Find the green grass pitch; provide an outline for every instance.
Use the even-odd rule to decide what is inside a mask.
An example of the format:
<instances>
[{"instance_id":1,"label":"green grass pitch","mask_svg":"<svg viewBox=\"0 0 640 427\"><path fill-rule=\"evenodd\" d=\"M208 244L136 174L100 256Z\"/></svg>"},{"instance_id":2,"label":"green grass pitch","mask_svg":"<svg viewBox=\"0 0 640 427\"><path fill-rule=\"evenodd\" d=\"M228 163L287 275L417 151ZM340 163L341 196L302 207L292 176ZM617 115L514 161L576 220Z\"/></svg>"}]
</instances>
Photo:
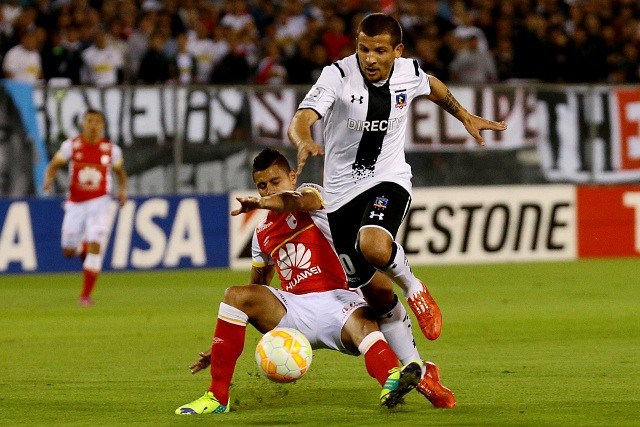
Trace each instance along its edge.
<instances>
[{"instance_id":1,"label":"green grass pitch","mask_svg":"<svg viewBox=\"0 0 640 427\"><path fill-rule=\"evenodd\" d=\"M226 286L246 283L248 273L219 270L119 273L102 274L94 294L96 307L84 308L77 305L81 274L0 276L0 425L209 425L214 422L224 425L424 426L462 425L603 426L638 425L640 409L640 260L632 259L569 262L429 267L415 268L417 275L427 281L444 314L442 337L430 343L414 330L422 356L439 364L444 383L455 391L459 405L453 410L435 410L419 393L408 394L405 404L392 411L377 407L379 385L366 374L362 358L316 350L311 370L298 383L279 385L260 377L252 355L259 336L250 326L244 353L238 363L231 391L232 413L185 418L172 414L175 408L200 396L210 384L207 371L193 376L186 367L210 344L219 301Z\"/></svg>"}]
</instances>

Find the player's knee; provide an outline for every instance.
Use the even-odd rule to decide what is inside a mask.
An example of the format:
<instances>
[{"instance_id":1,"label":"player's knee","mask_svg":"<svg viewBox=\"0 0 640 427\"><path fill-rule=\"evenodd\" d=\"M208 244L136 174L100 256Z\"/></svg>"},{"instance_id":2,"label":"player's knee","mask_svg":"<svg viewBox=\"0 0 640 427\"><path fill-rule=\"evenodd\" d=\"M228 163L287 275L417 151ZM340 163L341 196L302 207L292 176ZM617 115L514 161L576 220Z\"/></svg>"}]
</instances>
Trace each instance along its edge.
<instances>
[{"instance_id":1,"label":"player's knee","mask_svg":"<svg viewBox=\"0 0 640 427\"><path fill-rule=\"evenodd\" d=\"M368 262L377 268L383 268L388 264L391 256L392 248L392 242L386 233L382 234L374 231L369 231L368 229L362 231L358 239L359 248L362 254Z\"/></svg>"},{"instance_id":2,"label":"player's knee","mask_svg":"<svg viewBox=\"0 0 640 427\"><path fill-rule=\"evenodd\" d=\"M223 302L234 307L239 308L239 306L242 302L242 287L238 286L233 286L226 289L224 293Z\"/></svg>"},{"instance_id":3,"label":"player's knee","mask_svg":"<svg viewBox=\"0 0 640 427\"><path fill-rule=\"evenodd\" d=\"M63 248L63 255L68 258L72 258L72 257L76 256L76 249L70 248Z\"/></svg>"},{"instance_id":4,"label":"player's knee","mask_svg":"<svg viewBox=\"0 0 640 427\"><path fill-rule=\"evenodd\" d=\"M87 251L88 253L99 254L100 252L101 246L100 248L100 243L96 242L89 242L87 245Z\"/></svg>"},{"instance_id":5,"label":"player's knee","mask_svg":"<svg viewBox=\"0 0 640 427\"><path fill-rule=\"evenodd\" d=\"M368 262L375 267L380 269L385 267L389 262L391 254L391 250L388 248L375 245L361 245L360 249L363 255Z\"/></svg>"}]
</instances>

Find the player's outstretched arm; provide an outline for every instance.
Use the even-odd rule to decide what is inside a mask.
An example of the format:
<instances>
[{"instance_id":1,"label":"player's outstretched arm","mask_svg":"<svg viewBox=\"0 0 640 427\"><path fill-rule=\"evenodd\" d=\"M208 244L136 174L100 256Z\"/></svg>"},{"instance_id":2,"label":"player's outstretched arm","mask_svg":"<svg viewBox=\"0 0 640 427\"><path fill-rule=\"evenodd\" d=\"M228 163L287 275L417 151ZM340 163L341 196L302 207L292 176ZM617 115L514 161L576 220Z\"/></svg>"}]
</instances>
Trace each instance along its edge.
<instances>
[{"instance_id":1,"label":"player's outstretched arm","mask_svg":"<svg viewBox=\"0 0 640 427\"><path fill-rule=\"evenodd\" d=\"M231 211L231 215L235 216L257 209L268 209L278 213L287 212L307 212L322 209L323 205L319 195L314 190L304 189L300 191L287 191L259 198L255 197L237 197L236 200L241 204L240 208Z\"/></svg>"},{"instance_id":2,"label":"player's outstretched arm","mask_svg":"<svg viewBox=\"0 0 640 427\"><path fill-rule=\"evenodd\" d=\"M500 122L492 121L470 113L455 99L446 85L434 76L429 76L431 91L427 98L461 121L467 131L476 141L479 145L484 145L484 139L479 131L486 130L504 131L508 126L504 121Z\"/></svg>"},{"instance_id":3,"label":"player's outstretched arm","mask_svg":"<svg viewBox=\"0 0 640 427\"><path fill-rule=\"evenodd\" d=\"M324 151L323 147L314 141L311 134L311 127L319 118L318 114L313 110L309 109L300 109L294 115L288 129L288 135L291 142L297 149L297 175L301 173L310 155L316 156L320 156L324 155Z\"/></svg>"}]
</instances>

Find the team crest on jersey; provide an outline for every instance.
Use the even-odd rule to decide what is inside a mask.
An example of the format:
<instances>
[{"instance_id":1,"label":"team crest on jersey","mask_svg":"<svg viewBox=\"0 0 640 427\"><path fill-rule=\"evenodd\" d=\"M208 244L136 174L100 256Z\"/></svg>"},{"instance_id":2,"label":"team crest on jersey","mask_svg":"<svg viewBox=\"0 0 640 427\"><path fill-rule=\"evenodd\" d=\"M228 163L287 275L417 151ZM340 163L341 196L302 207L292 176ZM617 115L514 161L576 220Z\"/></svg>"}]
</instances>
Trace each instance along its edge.
<instances>
[{"instance_id":1,"label":"team crest on jersey","mask_svg":"<svg viewBox=\"0 0 640 427\"><path fill-rule=\"evenodd\" d=\"M102 180L102 175L98 169L89 166L81 169L78 173L78 180L82 187L90 189L94 189L99 187Z\"/></svg>"},{"instance_id":2,"label":"team crest on jersey","mask_svg":"<svg viewBox=\"0 0 640 427\"><path fill-rule=\"evenodd\" d=\"M99 145L100 150L104 152L109 152L110 150L110 144L108 142L104 142Z\"/></svg>"},{"instance_id":3,"label":"team crest on jersey","mask_svg":"<svg viewBox=\"0 0 640 427\"><path fill-rule=\"evenodd\" d=\"M292 213L288 215L286 219L286 222L290 229L294 230L297 226L297 219Z\"/></svg>"},{"instance_id":4,"label":"team crest on jersey","mask_svg":"<svg viewBox=\"0 0 640 427\"><path fill-rule=\"evenodd\" d=\"M74 156L74 160L77 161L81 161L83 157L83 156L82 152L75 152Z\"/></svg>"},{"instance_id":5,"label":"team crest on jersey","mask_svg":"<svg viewBox=\"0 0 640 427\"><path fill-rule=\"evenodd\" d=\"M382 210L386 209L389 201L387 198L381 197L376 197L376 199L372 207Z\"/></svg>"},{"instance_id":6,"label":"team crest on jersey","mask_svg":"<svg viewBox=\"0 0 640 427\"><path fill-rule=\"evenodd\" d=\"M396 94L396 99L395 108L401 109L407 106L407 94L405 93L398 93L400 94Z\"/></svg>"},{"instance_id":7,"label":"team crest on jersey","mask_svg":"<svg viewBox=\"0 0 640 427\"><path fill-rule=\"evenodd\" d=\"M314 102L318 101L320 97L321 97L325 90L326 89L314 86L311 89L306 95L304 99L304 101Z\"/></svg>"}]
</instances>

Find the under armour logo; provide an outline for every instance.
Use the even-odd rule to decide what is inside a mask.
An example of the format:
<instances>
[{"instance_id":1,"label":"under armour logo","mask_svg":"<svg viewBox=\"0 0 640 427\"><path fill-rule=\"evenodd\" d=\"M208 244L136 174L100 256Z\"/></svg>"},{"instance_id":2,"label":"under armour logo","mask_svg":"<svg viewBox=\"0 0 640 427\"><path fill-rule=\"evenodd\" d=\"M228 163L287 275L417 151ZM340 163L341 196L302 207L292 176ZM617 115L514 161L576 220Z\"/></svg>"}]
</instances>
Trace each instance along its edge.
<instances>
[{"instance_id":1,"label":"under armour logo","mask_svg":"<svg viewBox=\"0 0 640 427\"><path fill-rule=\"evenodd\" d=\"M370 219L376 218L383 221L384 213L378 213L374 211L371 211L370 214Z\"/></svg>"},{"instance_id":2,"label":"under armour logo","mask_svg":"<svg viewBox=\"0 0 640 427\"><path fill-rule=\"evenodd\" d=\"M359 103L359 104L363 104L363 100L364 96L356 97L355 95L351 95L351 101L349 102L354 103L356 101L360 102Z\"/></svg>"}]
</instances>

